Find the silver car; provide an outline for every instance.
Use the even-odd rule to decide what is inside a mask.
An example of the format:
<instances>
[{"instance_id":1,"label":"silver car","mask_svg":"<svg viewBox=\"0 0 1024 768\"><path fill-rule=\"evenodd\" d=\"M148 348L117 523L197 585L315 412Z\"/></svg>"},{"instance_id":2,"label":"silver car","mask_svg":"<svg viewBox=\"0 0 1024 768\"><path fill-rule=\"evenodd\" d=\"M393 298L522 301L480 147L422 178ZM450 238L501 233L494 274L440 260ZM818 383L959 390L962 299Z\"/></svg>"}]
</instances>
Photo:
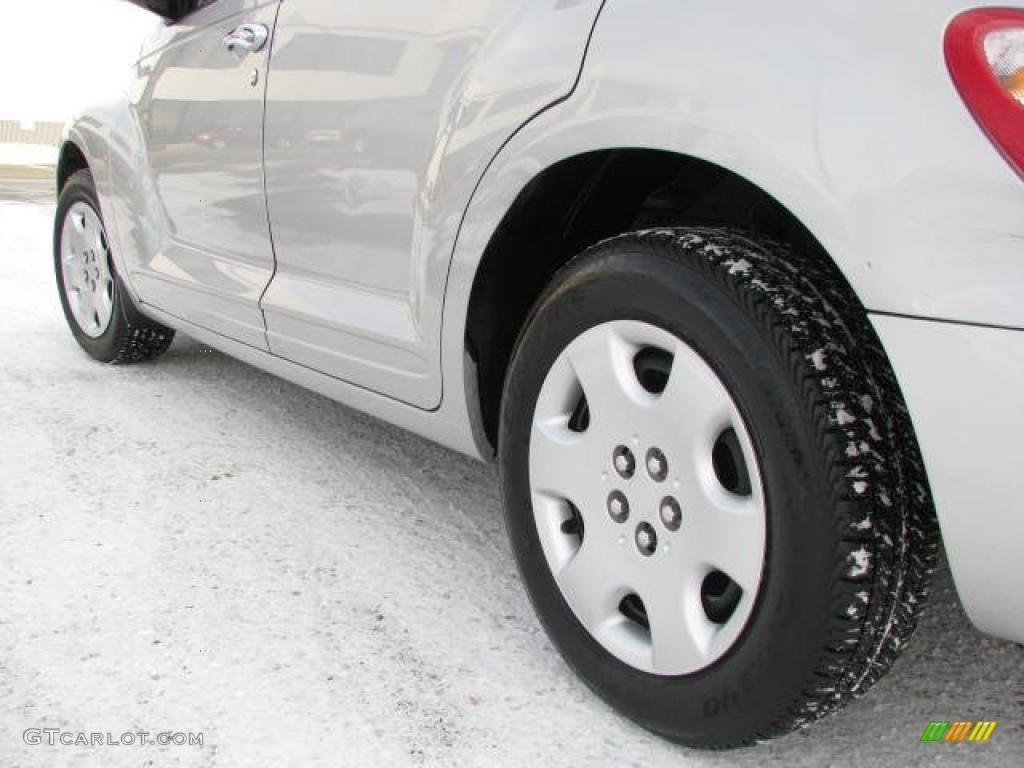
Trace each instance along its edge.
<instances>
[{"instance_id":1,"label":"silver car","mask_svg":"<svg viewBox=\"0 0 1024 768\"><path fill-rule=\"evenodd\" d=\"M913 632L943 538L962 603L981 630L1024 641L1019 461L1024 454L1024 131L1024 10L974 9L959 0L884 2L593 0L136 0L163 17L138 54L125 89L73 121L61 152L54 248L58 291L70 329L84 350L103 363L144 363L162 354L177 330L249 363L476 457L498 462L509 535L528 594L555 645L588 686L627 716L674 741L705 748L744 745L788 731L838 709L882 678Z\"/></svg>"}]
</instances>

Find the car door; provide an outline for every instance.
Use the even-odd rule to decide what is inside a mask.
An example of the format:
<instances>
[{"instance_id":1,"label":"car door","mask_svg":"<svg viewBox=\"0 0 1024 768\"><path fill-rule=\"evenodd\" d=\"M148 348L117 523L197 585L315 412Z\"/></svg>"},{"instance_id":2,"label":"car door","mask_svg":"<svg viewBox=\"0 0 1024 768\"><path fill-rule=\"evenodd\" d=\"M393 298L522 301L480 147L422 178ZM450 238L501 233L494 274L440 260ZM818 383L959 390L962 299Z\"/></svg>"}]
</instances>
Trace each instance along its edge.
<instances>
[{"instance_id":1,"label":"car door","mask_svg":"<svg viewBox=\"0 0 1024 768\"><path fill-rule=\"evenodd\" d=\"M263 185L263 115L268 56L278 0L202 0L196 10L178 22L164 26L149 43L136 69L131 96L145 157L141 158L144 219L138 226L148 234L146 246L138 249L131 277L142 301L201 326L256 347L266 349L265 328L259 302L274 267Z\"/></svg>"},{"instance_id":2,"label":"car door","mask_svg":"<svg viewBox=\"0 0 1024 768\"><path fill-rule=\"evenodd\" d=\"M284 0L275 33L267 97L265 162L268 206L278 268L262 302L271 352L301 364L426 409L438 405L441 395L439 340L445 283L450 256L463 211L486 165L514 130L539 111L572 91L600 0Z\"/></svg>"}]
</instances>

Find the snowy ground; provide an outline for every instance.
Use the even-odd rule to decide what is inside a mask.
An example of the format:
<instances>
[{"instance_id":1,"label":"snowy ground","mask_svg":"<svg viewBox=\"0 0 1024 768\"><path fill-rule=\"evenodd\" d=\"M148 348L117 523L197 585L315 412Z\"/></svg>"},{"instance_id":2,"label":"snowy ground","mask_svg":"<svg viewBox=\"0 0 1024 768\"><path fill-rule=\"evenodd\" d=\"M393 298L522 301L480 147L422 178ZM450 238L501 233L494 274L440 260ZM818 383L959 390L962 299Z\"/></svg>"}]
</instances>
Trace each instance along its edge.
<instances>
[{"instance_id":1,"label":"snowy ground","mask_svg":"<svg viewBox=\"0 0 1024 768\"><path fill-rule=\"evenodd\" d=\"M79 352L63 323L53 283L49 250L51 203L0 202L0 318L0 766L379 766L665 766L1024 765L1024 649L980 635L966 621L943 571L923 626L891 676L844 714L754 750L707 755L674 747L616 716L577 681L553 651L524 597L502 530L494 470L240 364L183 337L157 364L107 369ZM26 728L91 732L202 731L204 746L27 746L21 739ZM929 719L984 719L999 721L989 744L923 744L918 741Z\"/></svg>"}]
</instances>

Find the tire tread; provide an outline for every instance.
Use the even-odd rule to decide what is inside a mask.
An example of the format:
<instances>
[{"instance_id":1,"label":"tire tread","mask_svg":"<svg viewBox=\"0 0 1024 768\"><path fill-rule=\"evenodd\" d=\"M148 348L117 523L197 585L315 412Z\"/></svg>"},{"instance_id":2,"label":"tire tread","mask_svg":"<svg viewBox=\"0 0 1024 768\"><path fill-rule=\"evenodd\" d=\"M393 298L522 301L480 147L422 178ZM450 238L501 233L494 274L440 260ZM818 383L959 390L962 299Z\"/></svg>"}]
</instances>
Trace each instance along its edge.
<instances>
[{"instance_id":1,"label":"tire tread","mask_svg":"<svg viewBox=\"0 0 1024 768\"><path fill-rule=\"evenodd\" d=\"M854 294L834 265L799 254L780 244L727 229L663 228L627 234L598 245L579 258L613 249L646 246L670 260L685 260L729 294L763 330L789 371L818 436L821 460L827 472L835 517L837 552L831 592L832 617L800 696L753 738L730 744L687 744L715 748L735 747L776 736L820 719L863 694L886 673L910 637L920 616L938 556L939 533L923 464L903 397L879 339Z\"/></svg>"}]
</instances>

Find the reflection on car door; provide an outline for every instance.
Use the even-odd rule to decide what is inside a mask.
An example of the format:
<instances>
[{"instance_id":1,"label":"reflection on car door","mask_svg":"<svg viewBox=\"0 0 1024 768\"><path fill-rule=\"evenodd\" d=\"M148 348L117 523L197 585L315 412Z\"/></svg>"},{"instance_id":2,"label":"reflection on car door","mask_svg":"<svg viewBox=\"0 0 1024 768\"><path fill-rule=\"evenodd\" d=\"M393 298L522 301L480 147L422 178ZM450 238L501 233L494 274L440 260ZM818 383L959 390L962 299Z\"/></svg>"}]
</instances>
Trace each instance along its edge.
<instances>
[{"instance_id":1,"label":"reflection on car door","mask_svg":"<svg viewBox=\"0 0 1024 768\"><path fill-rule=\"evenodd\" d=\"M441 395L439 339L445 275L460 216L487 162L516 127L572 89L600 0L285 0L281 7L272 54L267 99L265 156L268 204L278 271L262 300L271 352L328 374L424 408L436 407Z\"/></svg>"},{"instance_id":2,"label":"reflection on car door","mask_svg":"<svg viewBox=\"0 0 1024 768\"><path fill-rule=\"evenodd\" d=\"M133 279L142 301L233 339L266 349L265 328L259 302L274 267L263 185L262 157L264 96L270 40L279 0L216 0L167 28L153 50L138 63L132 102L146 147L147 227L155 232Z\"/></svg>"}]
</instances>

